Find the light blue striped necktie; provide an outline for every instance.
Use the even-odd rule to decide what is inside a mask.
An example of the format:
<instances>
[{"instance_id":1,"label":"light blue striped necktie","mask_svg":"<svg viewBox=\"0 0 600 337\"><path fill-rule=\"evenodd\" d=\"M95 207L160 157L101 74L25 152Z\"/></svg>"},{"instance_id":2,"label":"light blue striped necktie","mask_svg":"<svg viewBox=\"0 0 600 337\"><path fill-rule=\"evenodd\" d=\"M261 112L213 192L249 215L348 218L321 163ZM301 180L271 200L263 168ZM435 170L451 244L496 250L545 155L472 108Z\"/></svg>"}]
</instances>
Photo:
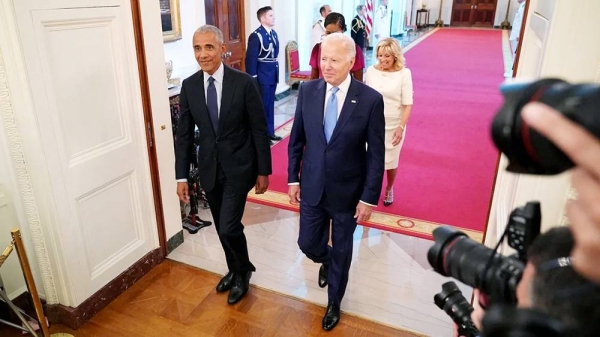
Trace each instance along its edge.
<instances>
[{"instance_id":1,"label":"light blue striped necktie","mask_svg":"<svg viewBox=\"0 0 600 337\"><path fill-rule=\"evenodd\" d=\"M335 127L337 120L338 116L337 99L336 95L339 89L340 88L334 87L331 90L331 95L327 103L326 108L324 119L324 133L327 143L329 143Z\"/></svg>"}]
</instances>

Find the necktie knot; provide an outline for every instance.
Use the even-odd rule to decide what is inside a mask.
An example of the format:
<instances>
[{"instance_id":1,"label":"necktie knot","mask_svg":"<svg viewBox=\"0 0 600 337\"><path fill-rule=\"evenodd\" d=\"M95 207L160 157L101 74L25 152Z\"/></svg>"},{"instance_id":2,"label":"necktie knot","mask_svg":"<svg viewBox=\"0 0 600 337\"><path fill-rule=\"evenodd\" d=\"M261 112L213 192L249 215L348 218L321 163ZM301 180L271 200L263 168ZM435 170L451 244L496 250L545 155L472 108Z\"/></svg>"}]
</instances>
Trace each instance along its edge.
<instances>
[{"instance_id":1,"label":"necktie knot","mask_svg":"<svg viewBox=\"0 0 600 337\"><path fill-rule=\"evenodd\" d=\"M213 79L215 78L211 76L208 78L209 84L209 85L212 84L214 84L215 79Z\"/></svg>"},{"instance_id":2,"label":"necktie knot","mask_svg":"<svg viewBox=\"0 0 600 337\"><path fill-rule=\"evenodd\" d=\"M332 93L332 95L336 95L337 93L338 90L339 92L339 88L337 87L332 87L331 91Z\"/></svg>"}]
</instances>

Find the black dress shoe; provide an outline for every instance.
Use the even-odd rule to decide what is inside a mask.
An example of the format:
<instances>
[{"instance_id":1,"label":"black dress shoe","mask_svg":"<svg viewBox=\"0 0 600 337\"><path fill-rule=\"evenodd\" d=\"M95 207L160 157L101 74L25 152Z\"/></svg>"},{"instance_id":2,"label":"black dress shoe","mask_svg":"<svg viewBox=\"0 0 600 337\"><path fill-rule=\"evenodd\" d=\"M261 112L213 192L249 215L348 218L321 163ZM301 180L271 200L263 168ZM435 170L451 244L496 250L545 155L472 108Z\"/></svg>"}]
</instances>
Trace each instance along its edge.
<instances>
[{"instance_id":1,"label":"black dress shoe","mask_svg":"<svg viewBox=\"0 0 600 337\"><path fill-rule=\"evenodd\" d=\"M319 287L323 288L327 286L328 284L328 272L329 266L323 263L319 270L319 276L318 283Z\"/></svg>"},{"instance_id":2,"label":"black dress shoe","mask_svg":"<svg viewBox=\"0 0 600 337\"><path fill-rule=\"evenodd\" d=\"M322 322L322 326L324 330L329 331L333 329L338 323L340 319L340 310L339 305L331 304L330 303L327 307L325 315L323 318Z\"/></svg>"},{"instance_id":3,"label":"black dress shoe","mask_svg":"<svg viewBox=\"0 0 600 337\"><path fill-rule=\"evenodd\" d=\"M232 305L240 301L247 293L249 289L249 282L252 272L245 272L241 274L236 273L234 277L233 284L230 291L228 299L228 304Z\"/></svg>"},{"instance_id":4,"label":"black dress shoe","mask_svg":"<svg viewBox=\"0 0 600 337\"><path fill-rule=\"evenodd\" d=\"M217 292L224 292L232 288L234 276L233 272L229 272L221 279L216 288Z\"/></svg>"},{"instance_id":5,"label":"black dress shoe","mask_svg":"<svg viewBox=\"0 0 600 337\"><path fill-rule=\"evenodd\" d=\"M282 139L282 137L275 135L271 135L269 136L270 140L275 141L281 141Z\"/></svg>"}]
</instances>

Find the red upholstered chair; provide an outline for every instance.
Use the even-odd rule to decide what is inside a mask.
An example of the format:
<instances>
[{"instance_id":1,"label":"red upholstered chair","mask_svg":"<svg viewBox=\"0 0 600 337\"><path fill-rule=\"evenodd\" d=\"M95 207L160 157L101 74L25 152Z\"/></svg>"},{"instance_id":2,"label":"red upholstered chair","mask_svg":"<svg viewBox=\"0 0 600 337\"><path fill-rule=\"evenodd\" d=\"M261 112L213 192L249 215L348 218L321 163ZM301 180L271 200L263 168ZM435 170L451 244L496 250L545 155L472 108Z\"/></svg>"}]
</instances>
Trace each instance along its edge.
<instances>
[{"instance_id":1,"label":"red upholstered chair","mask_svg":"<svg viewBox=\"0 0 600 337\"><path fill-rule=\"evenodd\" d=\"M291 85L296 82L300 82L310 80L311 70L300 70L300 65L298 51L297 43L294 41L290 41L286 46L286 58L288 78L288 85L292 86Z\"/></svg>"}]
</instances>

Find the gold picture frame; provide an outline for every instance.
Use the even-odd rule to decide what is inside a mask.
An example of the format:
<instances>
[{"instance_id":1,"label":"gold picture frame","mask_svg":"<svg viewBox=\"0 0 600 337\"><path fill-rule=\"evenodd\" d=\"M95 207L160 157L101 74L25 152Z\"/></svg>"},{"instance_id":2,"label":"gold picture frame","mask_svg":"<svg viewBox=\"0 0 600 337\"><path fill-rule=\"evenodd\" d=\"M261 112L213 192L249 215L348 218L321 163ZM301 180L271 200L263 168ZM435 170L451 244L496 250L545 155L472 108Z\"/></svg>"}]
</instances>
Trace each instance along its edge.
<instances>
[{"instance_id":1,"label":"gold picture frame","mask_svg":"<svg viewBox=\"0 0 600 337\"><path fill-rule=\"evenodd\" d=\"M163 39L164 42L169 42L179 40L182 38L181 31L180 13L180 9L179 0L159 0L160 4L161 22L162 25Z\"/></svg>"}]
</instances>

